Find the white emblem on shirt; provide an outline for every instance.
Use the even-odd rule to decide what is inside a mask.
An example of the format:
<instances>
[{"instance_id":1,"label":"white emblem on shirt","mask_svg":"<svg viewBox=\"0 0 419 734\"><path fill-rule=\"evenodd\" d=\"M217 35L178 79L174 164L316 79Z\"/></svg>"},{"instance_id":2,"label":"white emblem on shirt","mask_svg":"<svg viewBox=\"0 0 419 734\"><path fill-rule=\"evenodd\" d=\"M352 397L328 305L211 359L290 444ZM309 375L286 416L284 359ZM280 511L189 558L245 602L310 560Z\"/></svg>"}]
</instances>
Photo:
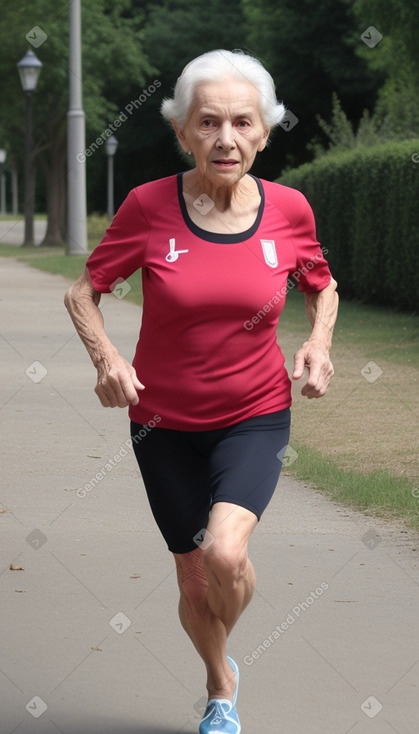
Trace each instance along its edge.
<instances>
[{"instance_id":1,"label":"white emblem on shirt","mask_svg":"<svg viewBox=\"0 0 419 734\"><path fill-rule=\"evenodd\" d=\"M170 250L168 254L166 256L166 261L171 262L175 262L178 258L180 253L186 253L189 251L187 250L175 250L175 238L171 238L169 241Z\"/></svg>"},{"instance_id":2,"label":"white emblem on shirt","mask_svg":"<svg viewBox=\"0 0 419 734\"><path fill-rule=\"evenodd\" d=\"M266 264L272 268L277 267L278 263L277 255L275 245L275 240L266 240L262 239L260 240L263 252L264 257Z\"/></svg>"}]
</instances>

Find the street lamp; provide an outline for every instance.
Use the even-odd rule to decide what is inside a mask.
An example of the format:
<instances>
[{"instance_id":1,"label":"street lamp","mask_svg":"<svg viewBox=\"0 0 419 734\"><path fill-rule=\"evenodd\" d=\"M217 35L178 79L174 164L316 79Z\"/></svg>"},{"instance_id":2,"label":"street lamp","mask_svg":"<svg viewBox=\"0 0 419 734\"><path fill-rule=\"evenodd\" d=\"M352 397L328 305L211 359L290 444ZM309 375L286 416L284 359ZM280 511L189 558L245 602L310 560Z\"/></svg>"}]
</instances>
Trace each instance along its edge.
<instances>
[{"instance_id":1,"label":"street lamp","mask_svg":"<svg viewBox=\"0 0 419 734\"><path fill-rule=\"evenodd\" d=\"M25 195L24 208L25 224L24 245L34 245L34 240L33 226L35 195L35 178L33 158L33 139L32 124L33 94L36 88L42 64L32 50L28 50L25 56L19 61L17 65L22 86L25 95L26 103L25 140Z\"/></svg>"},{"instance_id":2,"label":"street lamp","mask_svg":"<svg viewBox=\"0 0 419 734\"><path fill-rule=\"evenodd\" d=\"M112 220L114 215L114 182L113 159L118 146L118 141L112 134L107 140L105 144L106 154L108 159L107 178L107 215L109 220Z\"/></svg>"},{"instance_id":3,"label":"street lamp","mask_svg":"<svg viewBox=\"0 0 419 734\"><path fill-rule=\"evenodd\" d=\"M5 177L4 164L7 157L7 153L5 149L0 149L0 215L6 215L6 200L5 181Z\"/></svg>"},{"instance_id":4,"label":"street lamp","mask_svg":"<svg viewBox=\"0 0 419 734\"><path fill-rule=\"evenodd\" d=\"M88 250L87 233L86 190L85 121L82 98L82 62L81 39L81 0L69 0L69 102L67 116L67 162L68 166L67 175L67 255L74 255L87 254Z\"/></svg>"}]
</instances>

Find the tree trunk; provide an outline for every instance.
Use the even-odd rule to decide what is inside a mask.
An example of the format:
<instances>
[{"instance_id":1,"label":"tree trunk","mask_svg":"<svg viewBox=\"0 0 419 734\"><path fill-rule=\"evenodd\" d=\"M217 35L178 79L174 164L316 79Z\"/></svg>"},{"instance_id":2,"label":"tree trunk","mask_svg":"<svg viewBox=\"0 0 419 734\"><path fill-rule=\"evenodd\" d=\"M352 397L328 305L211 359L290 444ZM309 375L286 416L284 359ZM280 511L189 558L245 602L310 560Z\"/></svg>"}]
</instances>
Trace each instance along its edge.
<instances>
[{"instance_id":1,"label":"tree trunk","mask_svg":"<svg viewBox=\"0 0 419 734\"><path fill-rule=\"evenodd\" d=\"M65 168L66 147L65 144L65 137L61 134L57 134L51 138L48 161L44 156L42 162L46 183L47 207L47 230L42 245L55 246L65 246L64 236L65 228L66 173Z\"/></svg>"},{"instance_id":2,"label":"tree trunk","mask_svg":"<svg viewBox=\"0 0 419 734\"><path fill-rule=\"evenodd\" d=\"M11 181L12 197L12 215L18 215L18 172L16 160L13 155L10 160Z\"/></svg>"}]
</instances>

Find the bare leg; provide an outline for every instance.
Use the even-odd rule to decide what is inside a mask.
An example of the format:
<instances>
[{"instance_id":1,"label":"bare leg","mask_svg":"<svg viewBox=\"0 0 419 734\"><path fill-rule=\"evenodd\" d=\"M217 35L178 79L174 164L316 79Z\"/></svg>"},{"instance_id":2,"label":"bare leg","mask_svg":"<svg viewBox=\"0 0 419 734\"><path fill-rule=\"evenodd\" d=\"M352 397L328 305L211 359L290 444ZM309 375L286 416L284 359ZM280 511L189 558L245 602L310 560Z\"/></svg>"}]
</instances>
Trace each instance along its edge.
<instances>
[{"instance_id":1,"label":"bare leg","mask_svg":"<svg viewBox=\"0 0 419 734\"><path fill-rule=\"evenodd\" d=\"M256 581L254 569L247 555L248 539L257 522L256 516L248 510L229 503L217 503L212 510L208 531L215 540L204 551L199 548L187 554L175 554L180 592L179 614L182 625L205 663L207 671L207 686L209 698L224 698L232 700L236 682L234 674L226 658L226 640L237 620L252 598Z\"/></svg>"}]
</instances>

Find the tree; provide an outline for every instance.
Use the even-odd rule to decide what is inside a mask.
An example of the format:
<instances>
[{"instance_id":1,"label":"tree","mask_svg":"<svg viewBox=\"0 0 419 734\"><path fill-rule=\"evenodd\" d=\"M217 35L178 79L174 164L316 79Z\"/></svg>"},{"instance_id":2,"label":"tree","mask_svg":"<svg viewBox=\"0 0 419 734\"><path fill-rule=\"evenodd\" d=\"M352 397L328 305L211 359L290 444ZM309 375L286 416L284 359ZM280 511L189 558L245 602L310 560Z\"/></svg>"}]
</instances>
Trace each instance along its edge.
<instances>
[{"instance_id":1,"label":"tree","mask_svg":"<svg viewBox=\"0 0 419 734\"><path fill-rule=\"evenodd\" d=\"M12 4L6 0L0 0L0 9L4 26L7 30L0 46L0 63L1 97L9 101L0 111L0 123L7 137L6 145L21 167L24 132L23 96L17 76L16 64L29 46L26 36L34 26L40 26L47 35L46 40L35 50L43 66L36 93L34 123L34 158L39 164L45 178L47 196L48 226L44 244L61 244L65 235L66 141L66 116L68 104L68 3L57 3L52 0L15 0ZM128 94L134 84L142 84L153 71L142 50L142 15L138 12L134 18L129 15L131 0L90 0L82 4L82 27L84 106L87 123L87 141L98 138L118 111L114 98L124 92Z\"/></svg>"},{"instance_id":2,"label":"tree","mask_svg":"<svg viewBox=\"0 0 419 734\"><path fill-rule=\"evenodd\" d=\"M145 52L151 65L156 69L156 76L162 85L132 117L121 132L121 145L118 150L119 162L116 167L117 189L120 200L126 194L128 189L145 181L177 172L184 162L178 151L173 132L161 116L159 109L164 97L172 96L175 83L184 66L195 57L205 52L218 48L234 49L243 45L245 40L244 19L240 0L208 0L204 3L200 0L165 0L161 2L146 2L134 0L134 6L145 15L143 39Z\"/></svg>"},{"instance_id":3,"label":"tree","mask_svg":"<svg viewBox=\"0 0 419 734\"><path fill-rule=\"evenodd\" d=\"M297 3L292 0L243 0L248 30L248 46L265 64L275 80L278 96L298 119L298 123L286 136L278 134L273 140L272 149L276 153L275 158L296 165L307 159L306 145L317 131L316 115L327 117L331 110L332 94L336 92L351 122L358 120L365 108L372 110L376 97L377 83L381 77L379 73L369 69L366 61L358 57L355 50L360 41L356 20L349 12L353 0L307 0Z\"/></svg>"},{"instance_id":4,"label":"tree","mask_svg":"<svg viewBox=\"0 0 419 734\"><path fill-rule=\"evenodd\" d=\"M384 3L379 0L356 0L351 11L362 29L372 26L382 35L382 40L370 48L364 44L358 46L358 53L368 64L371 69L382 74L384 80L379 92L375 114L377 121L381 126L382 134L393 138L406 138L419 134L419 59L417 49L417 30L419 22L419 0L388 0Z\"/></svg>"}]
</instances>

